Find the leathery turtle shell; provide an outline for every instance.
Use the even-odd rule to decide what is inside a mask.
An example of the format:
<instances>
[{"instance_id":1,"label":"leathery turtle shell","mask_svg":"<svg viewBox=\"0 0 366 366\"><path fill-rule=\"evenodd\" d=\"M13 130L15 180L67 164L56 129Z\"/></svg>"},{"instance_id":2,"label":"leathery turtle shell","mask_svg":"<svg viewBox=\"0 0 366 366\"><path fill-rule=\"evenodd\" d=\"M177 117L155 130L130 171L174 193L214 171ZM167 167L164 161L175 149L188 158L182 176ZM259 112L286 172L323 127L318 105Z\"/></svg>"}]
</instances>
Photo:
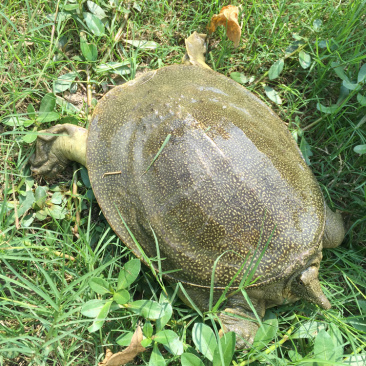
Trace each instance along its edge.
<instances>
[{"instance_id":1,"label":"leathery turtle shell","mask_svg":"<svg viewBox=\"0 0 366 366\"><path fill-rule=\"evenodd\" d=\"M296 270L303 268L310 255L319 251L325 223L325 205L319 186L303 158L293 138L277 115L249 91L229 78L204 68L181 65L173 65L146 74L107 93L97 106L90 125L87 146L87 164L93 191L104 214L113 229L138 258L141 254L124 225L124 221L148 257L156 257L157 251L154 232L159 246L162 268L170 279L209 288L214 261L222 254L215 272L215 287L225 287L241 267L245 257L257 259L269 240L268 246L255 272L254 279L258 279L254 286L280 281L288 277ZM238 286L240 275L232 286ZM157 153L167 139L162 151Z\"/></svg>"}]
</instances>

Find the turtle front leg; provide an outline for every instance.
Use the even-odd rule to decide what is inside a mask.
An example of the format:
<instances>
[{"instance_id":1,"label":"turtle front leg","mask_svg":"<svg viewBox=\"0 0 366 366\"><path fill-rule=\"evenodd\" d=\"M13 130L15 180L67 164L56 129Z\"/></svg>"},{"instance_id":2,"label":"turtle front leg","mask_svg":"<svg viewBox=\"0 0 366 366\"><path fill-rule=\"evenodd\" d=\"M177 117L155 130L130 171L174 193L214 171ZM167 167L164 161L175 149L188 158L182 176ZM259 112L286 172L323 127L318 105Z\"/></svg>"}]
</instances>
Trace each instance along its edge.
<instances>
[{"instance_id":1,"label":"turtle front leg","mask_svg":"<svg viewBox=\"0 0 366 366\"><path fill-rule=\"evenodd\" d=\"M326 205L326 221L323 238L323 248L334 248L340 245L344 238L345 234L345 230L343 220L339 212L334 212Z\"/></svg>"},{"instance_id":2,"label":"turtle front leg","mask_svg":"<svg viewBox=\"0 0 366 366\"><path fill-rule=\"evenodd\" d=\"M35 154L30 158L31 168L33 173L51 177L56 175L62 171L68 165L70 161L75 161L85 166L86 166L86 152L87 130L83 128L70 124L63 124L54 126L47 130L40 131L40 135L38 135Z\"/></svg>"}]
</instances>

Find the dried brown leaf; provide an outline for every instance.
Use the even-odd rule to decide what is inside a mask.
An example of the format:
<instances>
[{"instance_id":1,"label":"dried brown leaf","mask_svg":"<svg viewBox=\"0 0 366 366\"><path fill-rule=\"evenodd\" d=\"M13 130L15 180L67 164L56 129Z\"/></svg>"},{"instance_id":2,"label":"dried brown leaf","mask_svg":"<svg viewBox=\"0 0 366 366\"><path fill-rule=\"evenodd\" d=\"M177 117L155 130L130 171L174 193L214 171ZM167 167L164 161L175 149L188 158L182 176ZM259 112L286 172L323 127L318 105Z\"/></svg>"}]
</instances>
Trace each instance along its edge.
<instances>
[{"instance_id":1,"label":"dried brown leaf","mask_svg":"<svg viewBox=\"0 0 366 366\"><path fill-rule=\"evenodd\" d=\"M100 364L99 362L99 366L120 366L132 361L137 355L146 350L141 344L143 337L142 328L138 325L132 337L130 345L121 352L114 354L107 348L105 359Z\"/></svg>"},{"instance_id":2,"label":"dried brown leaf","mask_svg":"<svg viewBox=\"0 0 366 366\"><path fill-rule=\"evenodd\" d=\"M238 47L240 41L241 33L241 29L238 22L238 13L239 11L237 6L229 5L222 8L219 13L212 16L210 24L208 28L210 34L214 32L219 25L223 25L226 29L228 38L234 42L234 47Z\"/></svg>"}]
</instances>

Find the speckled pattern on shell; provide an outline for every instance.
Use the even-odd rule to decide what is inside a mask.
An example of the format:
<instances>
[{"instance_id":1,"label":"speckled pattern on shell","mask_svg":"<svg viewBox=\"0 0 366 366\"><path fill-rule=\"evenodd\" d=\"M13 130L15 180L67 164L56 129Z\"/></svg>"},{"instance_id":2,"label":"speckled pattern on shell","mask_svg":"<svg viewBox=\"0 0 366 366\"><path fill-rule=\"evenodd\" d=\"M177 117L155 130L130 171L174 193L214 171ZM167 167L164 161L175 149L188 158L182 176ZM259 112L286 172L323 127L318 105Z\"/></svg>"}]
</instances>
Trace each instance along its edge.
<instances>
[{"instance_id":1,"label":"speckled pattern on shell","mask_svg":"<svg viewBox=\"0 0 366 366\"><path fill-rule=\"evenodd\" d=\"M97 105L89 130L87 149L87 165L94 193L105 216L114 230L139 258L141 255L122 222L121 215L148 257L156 257L156 246L151 227L158 239L163 271L177 270L167 277L199 286L210 286L212 268L217 257L224 253L216 267L215 287L225 287L241 266L246 256L257 258L269 239L269 244L255 274L255 278L260 277L255 286L284 279L303 266L310 256L320 250L325 221L325 206L318 184L304 161L294 140L281 120L263 103L249 91L232 80L211 70L191 66L175 65L148 73L107 93ZM154 164L146 171L169 133L171 137ZM237 286L241 279L239 275L233 286Z\"/></svg>"}]
</instances>

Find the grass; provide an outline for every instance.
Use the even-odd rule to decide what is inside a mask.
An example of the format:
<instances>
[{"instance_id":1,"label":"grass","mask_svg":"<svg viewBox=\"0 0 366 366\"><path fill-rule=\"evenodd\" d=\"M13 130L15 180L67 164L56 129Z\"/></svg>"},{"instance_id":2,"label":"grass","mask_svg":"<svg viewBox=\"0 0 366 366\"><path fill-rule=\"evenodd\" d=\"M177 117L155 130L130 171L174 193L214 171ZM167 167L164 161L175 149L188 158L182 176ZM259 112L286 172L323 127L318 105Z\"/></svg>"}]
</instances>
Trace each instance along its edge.
<instances>
[{"instance_id":1,"label":"grass","mask_svg":"<svg viewBox=\"0 0 366 366\"><path fill-rule=\"evenodd\" d=\"M227 4L214 1L173 1L97 2L106 13L105 36L93 35L81 13L90 11L85 1L72 2L24 1L4 0L0 6L0 155L0 260L0 361L2 365L95 365L102 360L106 345L117 353L116 338L134 329L140 320L145 325L144 317L128 311L111 311L103 327L92 334L87 330L93 321L80 313L81 306L97 297L90 284L92 278L101 277L116 287L118 274L125 263L133 257L109 227L94 201L85 170L74 173L70 167L58 180L46 181L31 176L28 164L37 132L61 121L87 125L89 111L107 89L143 71L179 62L184 54L184 39L194 31L204 32L211 17ZM270 309L264 324L267 336L247 353L236 351L233 361L240 365L325 365L325 358L338 365L366 365L366 299L365 294L366 194L366 154L358 154L353 148L366 145L366 108L357 95L366 96L365 85L360 91L341 88L343 72L349 82L354 82L366 61L366 1L297 1L255 0L241 4L242 39L239 48L234 49L221 28L210 39L207 63L225 76L235 72L252 80L244 85L274 109L289 127L318 180L330 207L342 211L348 233L341 247L324 251L320 277L325 292L334 307L328 311L321 311L314 306L300 302ZM196 312L182 303L169 286L167 292L172 298L173 314L165 328L174 331L183 342L188 354L195 345L192 335L193 322L202 321ZM129 291L134 300L151 299L157 301L164 291L150 269L144 266ZM180 364L180 359L159 346L158 363ZM137 48L123 40L155 41L157 49ZM281 58L285 66L278 77L270 80L268 70ZM271 87L282 100L282 104L272 103L263 86ZM306 69L299 64L299 46L311 59ZM81 224L76 236L73 230L76 218L76 203L81 211ZM149 363L151 347L136 359L137 364ZM55 81L59 98L54 105L44 96L54 91ZM101 64L119 62L116 72L102 70ZM78 200L74 200L72 176L78 189ZM326 114L317 108L318 103L328 108ZM70 74L61 84L58 77ZM93 93L87 106L88 91ZM81 49L80 34L86 48ZM331 348L334 354L325 356ZM54 22L57 8L58 22Z\"/></svg>"}]
</instances>

